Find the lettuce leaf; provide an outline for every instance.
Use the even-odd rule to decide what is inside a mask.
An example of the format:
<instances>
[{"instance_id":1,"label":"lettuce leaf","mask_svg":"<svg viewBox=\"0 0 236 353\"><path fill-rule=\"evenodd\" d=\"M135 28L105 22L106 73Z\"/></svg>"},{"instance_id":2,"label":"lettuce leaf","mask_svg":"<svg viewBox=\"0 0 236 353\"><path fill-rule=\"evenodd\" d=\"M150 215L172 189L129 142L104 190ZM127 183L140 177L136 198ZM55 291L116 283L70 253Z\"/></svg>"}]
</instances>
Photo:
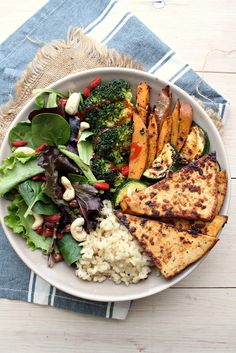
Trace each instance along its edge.
<instances>
[{"instance_id":1,"label":"lettuce leaf","mask_svg":"<svg viewBox=\"0 0 236 353\"><path fill-rule=\"evenodd\" d=\"M51 247L51 239L38 234L36 231L32 230L31 226L34 222L34 218L31 216L23 217L27 209L27 206L22 198L18 193L11 203L8 208L8 214L4 217L4 221L7 226L12 229L14 233L18 234L25 239L27 245L33 250L39 249L46 254L50 253Z\"/></svg>"},{"instance_id":2,"label":"lettuce leaf","mask_svg":"<svg viewBox=\"0 0 236 353\"><path fill-rule=\"evenodd\" d=\"M77 144L77 147L79 155L83 162L89 166L90 166L90 161L92 157L94 151L93 150L93 146L92 142L87 140L87 138L93 135L93 132L86 130L82 132L82 133Z\"/></svg>"},{"instance_id":3,"label":"lettuce leaf","mask_svg":"<svg viewBox=\"0 0 236 353\"><path fill-rule=\"evenodd\" d=\"M38 167L37 161L36 159L32 159L25 164L23 164L17 160L14 164L13 168L9 168L10 164L9 164L5 173L1 176L0 177L0 196L2 196L9 191L18 185L19 183L24 181L34 176L43 172L44 171L39 165Z\"/></svg>"},{"instance_id":4,"label":"lettuce leaf","mask_svg":"<svg viewBox=\"0 0 236 353\"><path fill-rule=\"evenodd\" d=\"M14 152L9 156L2 161L2 165L0 167L0 173L6 175L8 171L13 169L14 168L17 161L18 161L23 164L27 163L30 159L35 158L36 158L37 154L34 152L30 154L26 154L22 152L16 152L18 151Z\"/></svg>"}]
</instances>

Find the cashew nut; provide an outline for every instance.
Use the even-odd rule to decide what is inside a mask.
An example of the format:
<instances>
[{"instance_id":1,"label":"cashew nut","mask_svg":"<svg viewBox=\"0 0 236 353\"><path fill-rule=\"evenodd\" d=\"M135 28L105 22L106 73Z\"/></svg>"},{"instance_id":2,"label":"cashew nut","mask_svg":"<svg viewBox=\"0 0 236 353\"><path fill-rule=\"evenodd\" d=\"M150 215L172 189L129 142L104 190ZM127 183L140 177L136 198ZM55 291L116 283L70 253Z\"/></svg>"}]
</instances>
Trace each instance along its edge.
<instances>
[{"instance_id":1,"label":"cashew nut","mask_svg":"<svg viewBox=\"0 0 236 353\"><path fill-rule=\"evenodd\" d=\"M71 234L76 241L80 242L85 240L87 235L87 234L82 226L84 225L84 218L80 217L79 217L72 222L70 230Z\"/></svg>"},{"instance_id":2,"label":"cashew nut","mask_svg":"<svg viewBox=\"0 0 236 353\"><path fill-rule=\"evenodd\" d=\"M69 179L64 176L61 177L61 182L65 189L65 191L63 195L63 199L66 201L70 201L74 199L75 197L75 191Z\"/></svg>"},{"instance_id":3,"label":"cashew nut","mask_svg":"<svg viewBox=\"0 0 236 353\"><path fill-rule=\"evenodd\" d=\"M81 93L77 93L75 92L71 94L68 99L65 107L65 111L70 115L75 115L78 110L78 106L81 99Z\"/></svg>"},{"instance_id":4,"label":"cashew nut","mask_svg":"<svg viewBox=\"0 0 236 353\"><path fill-rule=\"evenodd\" d=\"M80 127L79 129L80 133L84 131L85 130L90 128L90 124L86 122L81 122Z\"/></svg>"},{"instance_id":5,"label":"cashew nut","mask_svg":"<svg viewBox=\"0 0 236 353\"><path fill-rule=\"evenodd\" d=\"M14 154L20 152L26 154L31 154L35 152L35 150L29 147L21 146L23 147L19 147L15 149Z\"/></svg>"},{"instance_id":6,"label":"cashew nut","mask_svg":"<svg viewBox=\"0 0 236 353\"><path fill-rule=\"evenodd\" d=\"M31 227L34 230L38 230L36 229L44 223L44 220L42 216L36 213L31 210L31 211L28 213L34 217L34 222Z\"/></svg>"}]
</instances>

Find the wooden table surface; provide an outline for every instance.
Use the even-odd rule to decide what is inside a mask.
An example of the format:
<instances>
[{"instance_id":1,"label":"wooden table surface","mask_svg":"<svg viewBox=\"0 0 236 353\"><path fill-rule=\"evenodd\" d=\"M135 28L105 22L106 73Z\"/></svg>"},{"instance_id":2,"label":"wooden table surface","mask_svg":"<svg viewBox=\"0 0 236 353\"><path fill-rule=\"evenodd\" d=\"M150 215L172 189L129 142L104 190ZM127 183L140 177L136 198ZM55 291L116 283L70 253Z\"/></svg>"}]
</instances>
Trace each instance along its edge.
<instances>
[{"instance_id":1,"label":"wooden table surface","mask_svg":"<svg viewBox=\"0 0 236 353\"><path fill-rule=\"evenodd\" d=\"M186 353L236 353L236 211L235 207L236 199L236 33L236 0L178 0L166 1L165 9L155 10L152 5L152 1L144 0L129 1L121 0L125 2L151 29L167 43L206 80L231 102L230 114L225 127L224 140L231 165L232 181L232 194L229 221L218 244L211 252L207 258L190 276L174 287L151 297L135 301L126 321L120 322L81 315L48 307L44 307L16 301L0 300L0 351L5 353L84 352L88 353L101 352ZM2 1L0 3L0 43L37 10L47 2L43 0Z\"/></svg>"}]
</instances>

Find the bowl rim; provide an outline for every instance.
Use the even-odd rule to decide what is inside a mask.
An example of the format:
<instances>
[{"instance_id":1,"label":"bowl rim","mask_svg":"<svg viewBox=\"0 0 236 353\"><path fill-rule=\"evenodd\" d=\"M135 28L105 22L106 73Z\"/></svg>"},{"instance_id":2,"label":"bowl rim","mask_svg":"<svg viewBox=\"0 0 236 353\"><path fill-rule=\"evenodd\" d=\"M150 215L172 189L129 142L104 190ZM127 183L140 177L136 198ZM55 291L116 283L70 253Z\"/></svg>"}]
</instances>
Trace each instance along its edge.
<instances>
[{"instance_id":1,"label":"bowl rim","mask_svg":"<svg viewBox=\"0 0 236 353\"><path fill-rule=\"evenodd\" d=\"M129 294L124 295L120 298L116 295L103 295L92 292L85 295L83 293L79 294L77 289L68 289L65 281L65 284L58 284L57 281L51 280L48 276L41 273L41 268L32 263L14 241L7 233L14 233L5 226L3 218L4 217L2 207L0 207L0 219L4 231L11 245L17 254L26 265L26 266L51 285L68 294L85 299L99 301L103 302L110 301L114 302L131 300L143 298L163 291L173 286L184 279L198 267L202 261L206 258L207 254L202 258L183 271L172 279L163 284L158 287L148 288L144 291L135 295ZM101 75L104 73L109 73L114 72L114 74L130 73L135 75L140 74L148 79L154 79L164 86L169 85L170 89L181 95L194 107L200 111L209 124L222 148L223 158L225 162L226 166L228 181L228 185L224 207L227 215L231 196L231 183L230 166L228 157L222 140L219 132L213 122L202 107L186 92L171 82L160 79L154 75L140 70L128 68L106 67L102 68L98 68L86 70L68 75L58 80L47 86L47 88L54 88L72 79L80 78L89 75L87 74ZM20 111L10 125L0 147L0 163L2 159L3 150L6 143L8 143L8 134L18 121L23 121L22 117L38 95L34 95L29 101ZM0 199L0 206L1 206L2 199Z\"/></svg>"}]
</instances>

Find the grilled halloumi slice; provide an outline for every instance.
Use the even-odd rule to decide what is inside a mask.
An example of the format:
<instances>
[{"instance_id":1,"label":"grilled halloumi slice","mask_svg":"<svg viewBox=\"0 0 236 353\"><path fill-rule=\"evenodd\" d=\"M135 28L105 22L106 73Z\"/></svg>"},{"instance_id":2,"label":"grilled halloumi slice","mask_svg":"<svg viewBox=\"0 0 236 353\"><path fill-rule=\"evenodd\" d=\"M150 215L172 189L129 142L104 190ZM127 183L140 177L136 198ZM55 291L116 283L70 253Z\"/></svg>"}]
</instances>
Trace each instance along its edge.
<instances>
[{"instance_id":1,"label":"grilled halloumi slice","mask_svg":"<svg viewBox=\"0 0 236 353\"><path fill-rule=\"evenodd\" d=\"M157 183L139 192L133 194L125 199L127 206L126 212L131 214L151 216L155 218L164 217L173 218L173 217L189 219L199 219L208 221L213 220L216 214L217 204L217 178L216 157L214 152L206 155L194 162L183 168Z\"/></svg>"},{"instance_id":2,"label":"grilled halloumi slice","mask_svg":"<svg viewBox=\"0 0 236 353\"><path fill-rule=\"evenodd\" d=\"M192 234L189 232L179 230L173 226L159 221L157 221L117 212L116 214L119 219L128 229L132 235L136 237L140 244L166 279L170 279L191 264L195 262L205 255L217 242L217 238L210 236L199 234Z\"/></svg>"}]
</instances>

